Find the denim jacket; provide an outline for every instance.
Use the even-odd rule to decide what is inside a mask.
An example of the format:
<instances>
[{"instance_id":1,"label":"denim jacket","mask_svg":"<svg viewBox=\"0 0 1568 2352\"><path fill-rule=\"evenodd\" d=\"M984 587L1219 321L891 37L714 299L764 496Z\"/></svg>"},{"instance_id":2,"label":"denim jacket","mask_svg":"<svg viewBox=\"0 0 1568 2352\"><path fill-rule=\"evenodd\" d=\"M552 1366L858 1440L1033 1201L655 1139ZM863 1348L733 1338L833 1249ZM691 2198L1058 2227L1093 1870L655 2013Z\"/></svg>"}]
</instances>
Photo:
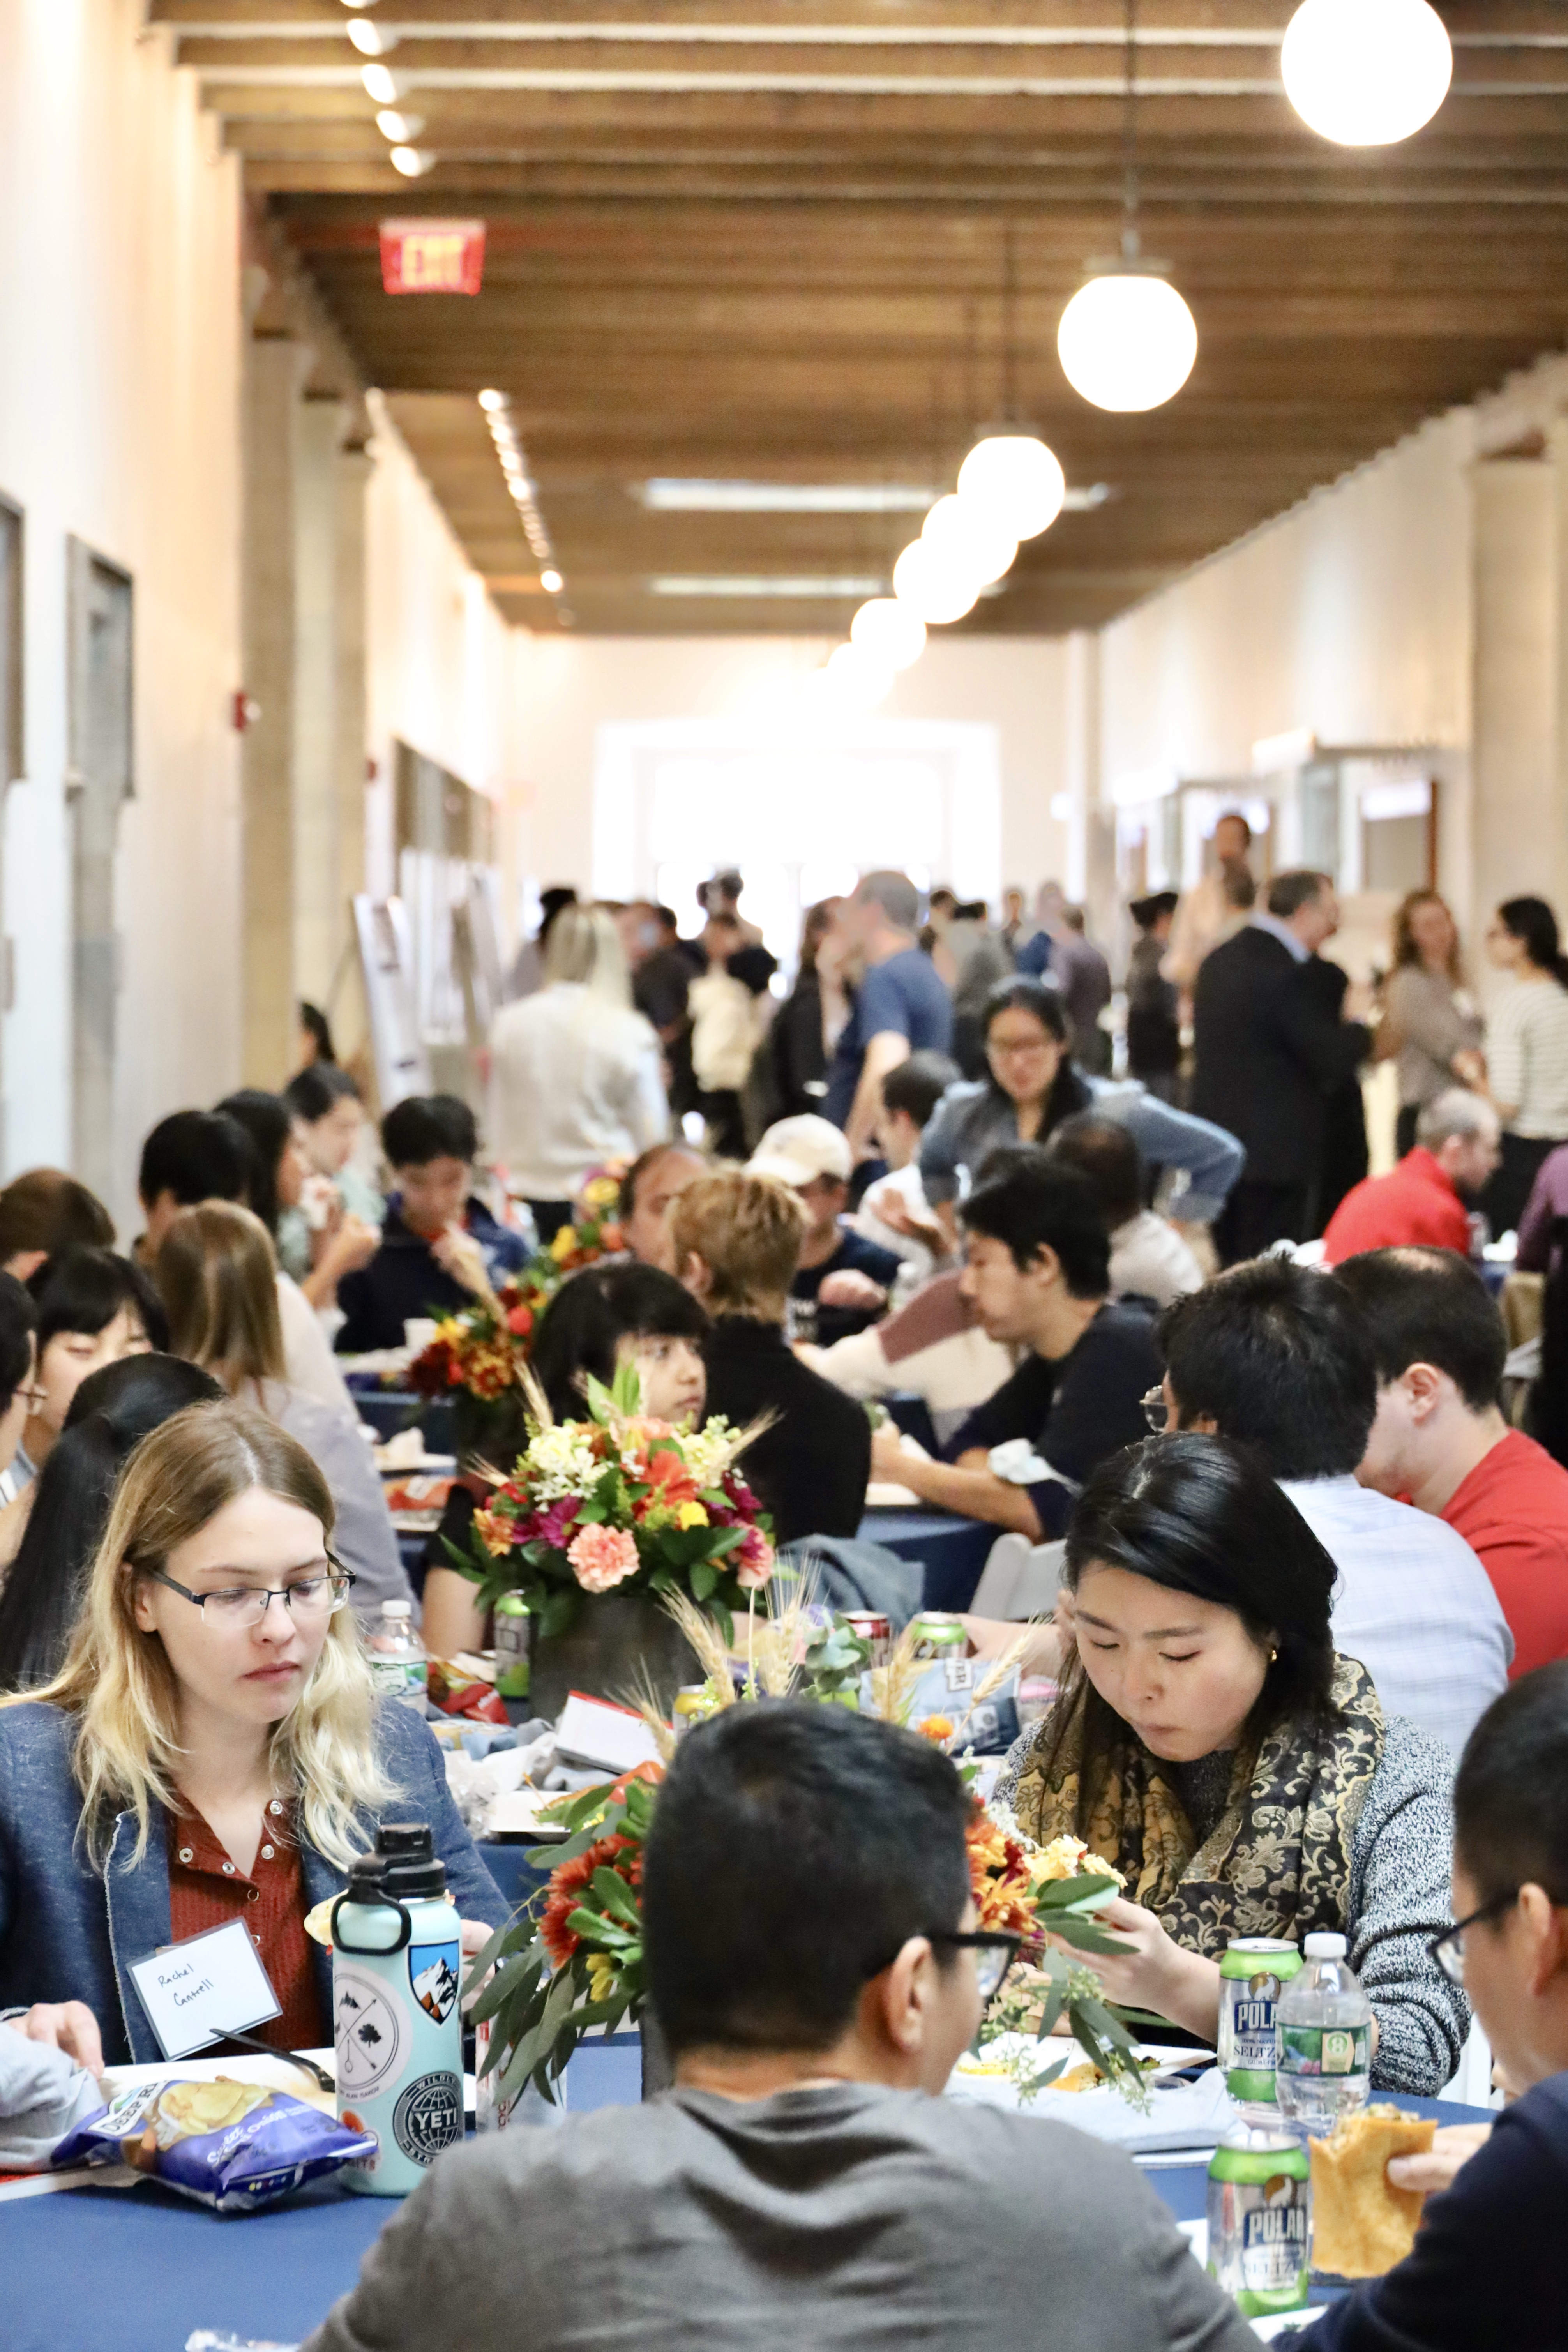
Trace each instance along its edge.
<instances>
[{"instance_id":1,"label":"denim jacket","mask_svg":"<svg viewBox=\"0 0 1568 2352\"><path fill-rule=\"evenodd\" d=\"M1080 1107L1127 1129L1146 1165L1184 1171L1189 1181L1170 1210L1187 1223L1209 1223L1220 1213L1247 1157L1241 1145L1225 1129L1165 1104L1135 1081L1115 1081L1076 1072L1085 1093ZM1018 1142L1016 1110L1011 1099L989 1080L957 1082L944 1093L924 1133L920 1152L921 1181L927 1199L932 1205L962 1198L988 1153L1000 1144Z\"/></svg>"},{"instance_id":2,"label":"denim jacket","mask_svg":"<svg viewBox=\"0 0 1568 2352\"><path fill-rule=\"evenodd\" d=\"M0 2014L37 2002L83 2001L99 2021L107 2063L155 2063L163 2054L135 1990L129 1967L172 1941L165 1814L154 1804L145 1852L138 1864L129 1860L137 1832L134 1812L119 1814L103 1870L93 1868L79 1837L81 1794L70 1769L75 1721L54 1705L32 1701L0 1710ZM459 1914L499 1926L510 1913L447 1793L442 1754L425 1725L402 1703L384 1702L377 1710L376 1736L384 1769L400 1791L399 1809L405 1818L428 1820ZM307 1843L300 1849L306 1907L343 1890L344 1874ZM324 2014L331 2014L331 1956L318 1946L312 1951ZM374 1837L374 1822L364 1820L367 1843Z\"/></svg>"}]
</instances>

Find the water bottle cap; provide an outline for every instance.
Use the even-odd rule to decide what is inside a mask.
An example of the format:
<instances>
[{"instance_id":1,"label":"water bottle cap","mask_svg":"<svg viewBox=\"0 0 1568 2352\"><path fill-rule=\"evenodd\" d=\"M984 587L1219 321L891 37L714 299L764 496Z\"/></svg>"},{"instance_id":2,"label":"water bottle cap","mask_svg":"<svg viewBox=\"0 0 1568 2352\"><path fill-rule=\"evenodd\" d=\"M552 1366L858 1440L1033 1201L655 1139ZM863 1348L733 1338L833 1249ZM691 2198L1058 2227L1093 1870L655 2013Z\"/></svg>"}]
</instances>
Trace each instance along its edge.
<instances>
[{"instance_id":1,"label":"water bottle cap","mask_svg":"<svg viewBox=\"0 0 1568 2352\"><path fill-rule=\"evenodd\" d=\"M351 1891L356 1883L383 1895L406 1901L444 1895L447 1883L444 1864L435 1853L431 1828L425 1822L383 1822L378 1828L375 1850L356 1858L349 1872Z\"/></svg>"},{"instance_id":2,"label":"water bottle cap","mask_svg":"<svg viewBox=\"0 0 1568 2352\"><path fill-rule=\"evenodd\" d=\"M384 1618L406 1619L411 1617L411 1604L405 1601L388 1600L382 1602L382 1613Z\"/></svg>"},{"instance_id":3,"label":"water bottle cap","mask_svg":"<svg viewBox=\"0 0 1568 2352\"><path fill-rule=\"evenodd\" d=\"M1342 1958L1347 1951L1347 1940L1344 1935L1337 1933L1321 1932L1307 1935L1304 1944L1305 1956L1310 1959Z\"/></svg>"}]
</instances>

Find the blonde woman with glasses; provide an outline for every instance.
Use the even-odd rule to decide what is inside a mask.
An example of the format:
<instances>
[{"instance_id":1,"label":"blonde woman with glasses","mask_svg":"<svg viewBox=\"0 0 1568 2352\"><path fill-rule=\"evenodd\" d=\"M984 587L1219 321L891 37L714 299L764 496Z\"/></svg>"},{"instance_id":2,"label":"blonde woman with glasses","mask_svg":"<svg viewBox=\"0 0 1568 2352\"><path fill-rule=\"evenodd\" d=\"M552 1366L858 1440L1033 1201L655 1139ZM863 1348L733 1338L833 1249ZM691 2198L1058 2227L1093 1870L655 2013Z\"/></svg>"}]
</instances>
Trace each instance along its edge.
<instances>
[{"instance_id":1,"label":"blonde woman with glasses","mask_svg":"<svg viewBox=\"0 0 1568 2352\"><path fill-rule=\"evenodd\" d=\"M340 1555L355 1578L354 1606L366 1623L377 1622L383 1601L413 1601L378 1473L356 1421L344 1418L288 1382L273 1245L264 1223L249 1211L231 1202L210 1202L180 1211L167 1230L155 1263L154 1278L168 1319L170 1351L210 1372L230 1394L263 1411L302 1444L319 1466L333 1496Z\"/></svg>"},{"instance_id":2,"label":"blonde woman with glasses","mask_svg":"<svg viewBox=\"0 0 1568 2352\"><path fill-rule=\"evenodd\" d=\"M0 2012L36 2040L66 2048L87 2066L156 2061L161 2053L129 1969L160 1948L237 1918L250 1930L282 2012L258 2034L279 2049L321 2046L330 2040L330 1957L304 1930L307 1911L342 1889L352 1858L373 1843L377 1819L428 1821L464 1926L464 1948L475 1950L508 1911L448 1797L440 1753L424 1723L400 1702L377 1702L348 1599L352 1579L331 1551L334 1510L328 1486L304 1449L263 1412L224 1401L189 1408L152 1433L132 1454L119 1486L65 1666L28 1697L0 1702Z\"/></svg>"}]
</instances>

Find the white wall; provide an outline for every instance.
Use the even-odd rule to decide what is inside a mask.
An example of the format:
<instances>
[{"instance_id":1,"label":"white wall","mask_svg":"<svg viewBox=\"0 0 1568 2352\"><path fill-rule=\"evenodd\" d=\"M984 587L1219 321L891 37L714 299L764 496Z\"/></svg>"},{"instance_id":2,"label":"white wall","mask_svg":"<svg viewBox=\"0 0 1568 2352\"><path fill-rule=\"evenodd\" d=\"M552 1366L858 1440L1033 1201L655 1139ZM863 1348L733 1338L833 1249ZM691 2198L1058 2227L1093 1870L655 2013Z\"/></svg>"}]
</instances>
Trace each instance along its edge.
<instances>
[{"instance_id":1,"label":"white wall","mask_svg":"<svg viewBox=\"0 0 1568 2352\"><path fill-rule=\"evenodd\" d=\"M614 638L538 633L521 641L521 775L518 851L521 870L542 881L590 882L592 854L592 792L598 728L605 722L739 719L756 696L821 664L833 640L729 637ZM1050 806L1071 781L1067 645L1065 640L948 638L934 631L922 659L900 677L877 719L986 722L998 730L1002 776L1002 861L1005 879L1029 885L1065 871L1069 826Z\"/></svg>"},{"instance_id":2,"label":"white wall","mask_svg":"<svg viewBox=\"0 0 1568 2352\"><path fill-rule=\"evenodd\" d=\"M116 1213L129 1214L136 1141L154 1118L182 1101L210 1100L237 1079L239 1054L237 755L228 704L240 681L237 605L239 250L238 173L195 108L193 80L172 71L164 37L142 36L141 0L5 0L0 30L0 491L26 509L26 780L9 792L5 827L5 922L15 947L16 1000L4 1025L7 1168L68 1159L70 1057L66 778L66 535L74 533L134 578L137 799L123 812L118 916L121 942Z\"/></svg>"},{"instance_id":3,"label":"white wall","mask_svg":"<svg viewBox=\"0 0 1568 2352\"><path fill-rule=\"evenodd\" d=\"M394 889L392 786L394 741L399 739L496 800L504 821L521 766L521 684L529 640L507 626L473 571L382 403L370 395L374 431L366 510L367 743L375 769L367 845L367 886L378 895Z\"/></svg>"},{"instance_id":4,"label":"white wall","mask_svg":"<svg viewBox=\"0 0 1568 2352\"><path fill-rule=\"evenodd\" d=\"M1303 730L1329 747L1410 747L1439 781L1438 880L1473 935L1489 904L1510 890L1554 892L1568 918L1568 839L1562 763L1568 737L1568 448L1560 419L1568 394L1568 361L1553 357L1523 373L1495 395L1441 417L1188 574L1102 632L1103 789L1157 769L1191 782L1237 782L1249 775L1255 741Z\"/></svg>"}]
</instances>

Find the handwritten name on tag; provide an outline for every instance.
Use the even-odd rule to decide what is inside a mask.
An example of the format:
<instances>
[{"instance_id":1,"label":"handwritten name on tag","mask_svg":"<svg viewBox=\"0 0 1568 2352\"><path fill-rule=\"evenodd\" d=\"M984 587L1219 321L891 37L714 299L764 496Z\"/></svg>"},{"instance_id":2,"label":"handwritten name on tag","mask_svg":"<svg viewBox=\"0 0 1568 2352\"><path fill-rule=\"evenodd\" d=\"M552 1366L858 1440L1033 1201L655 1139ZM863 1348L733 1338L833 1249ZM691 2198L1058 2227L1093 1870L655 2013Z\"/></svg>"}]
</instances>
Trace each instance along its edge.
<instances>
[{"instance_id":1,"label":"handwritten name on tag","mask_svg":"<svg viewBox=\"0 0 1568 2352\"><path fill-rule=\"evenodd\" d=\"M244 1923L237 1920L171 1946L144 1959L131 1964L130 1972L165 2057L179 2058L281 2014L280 2005Z\"/></svg>"}]
</instances>

